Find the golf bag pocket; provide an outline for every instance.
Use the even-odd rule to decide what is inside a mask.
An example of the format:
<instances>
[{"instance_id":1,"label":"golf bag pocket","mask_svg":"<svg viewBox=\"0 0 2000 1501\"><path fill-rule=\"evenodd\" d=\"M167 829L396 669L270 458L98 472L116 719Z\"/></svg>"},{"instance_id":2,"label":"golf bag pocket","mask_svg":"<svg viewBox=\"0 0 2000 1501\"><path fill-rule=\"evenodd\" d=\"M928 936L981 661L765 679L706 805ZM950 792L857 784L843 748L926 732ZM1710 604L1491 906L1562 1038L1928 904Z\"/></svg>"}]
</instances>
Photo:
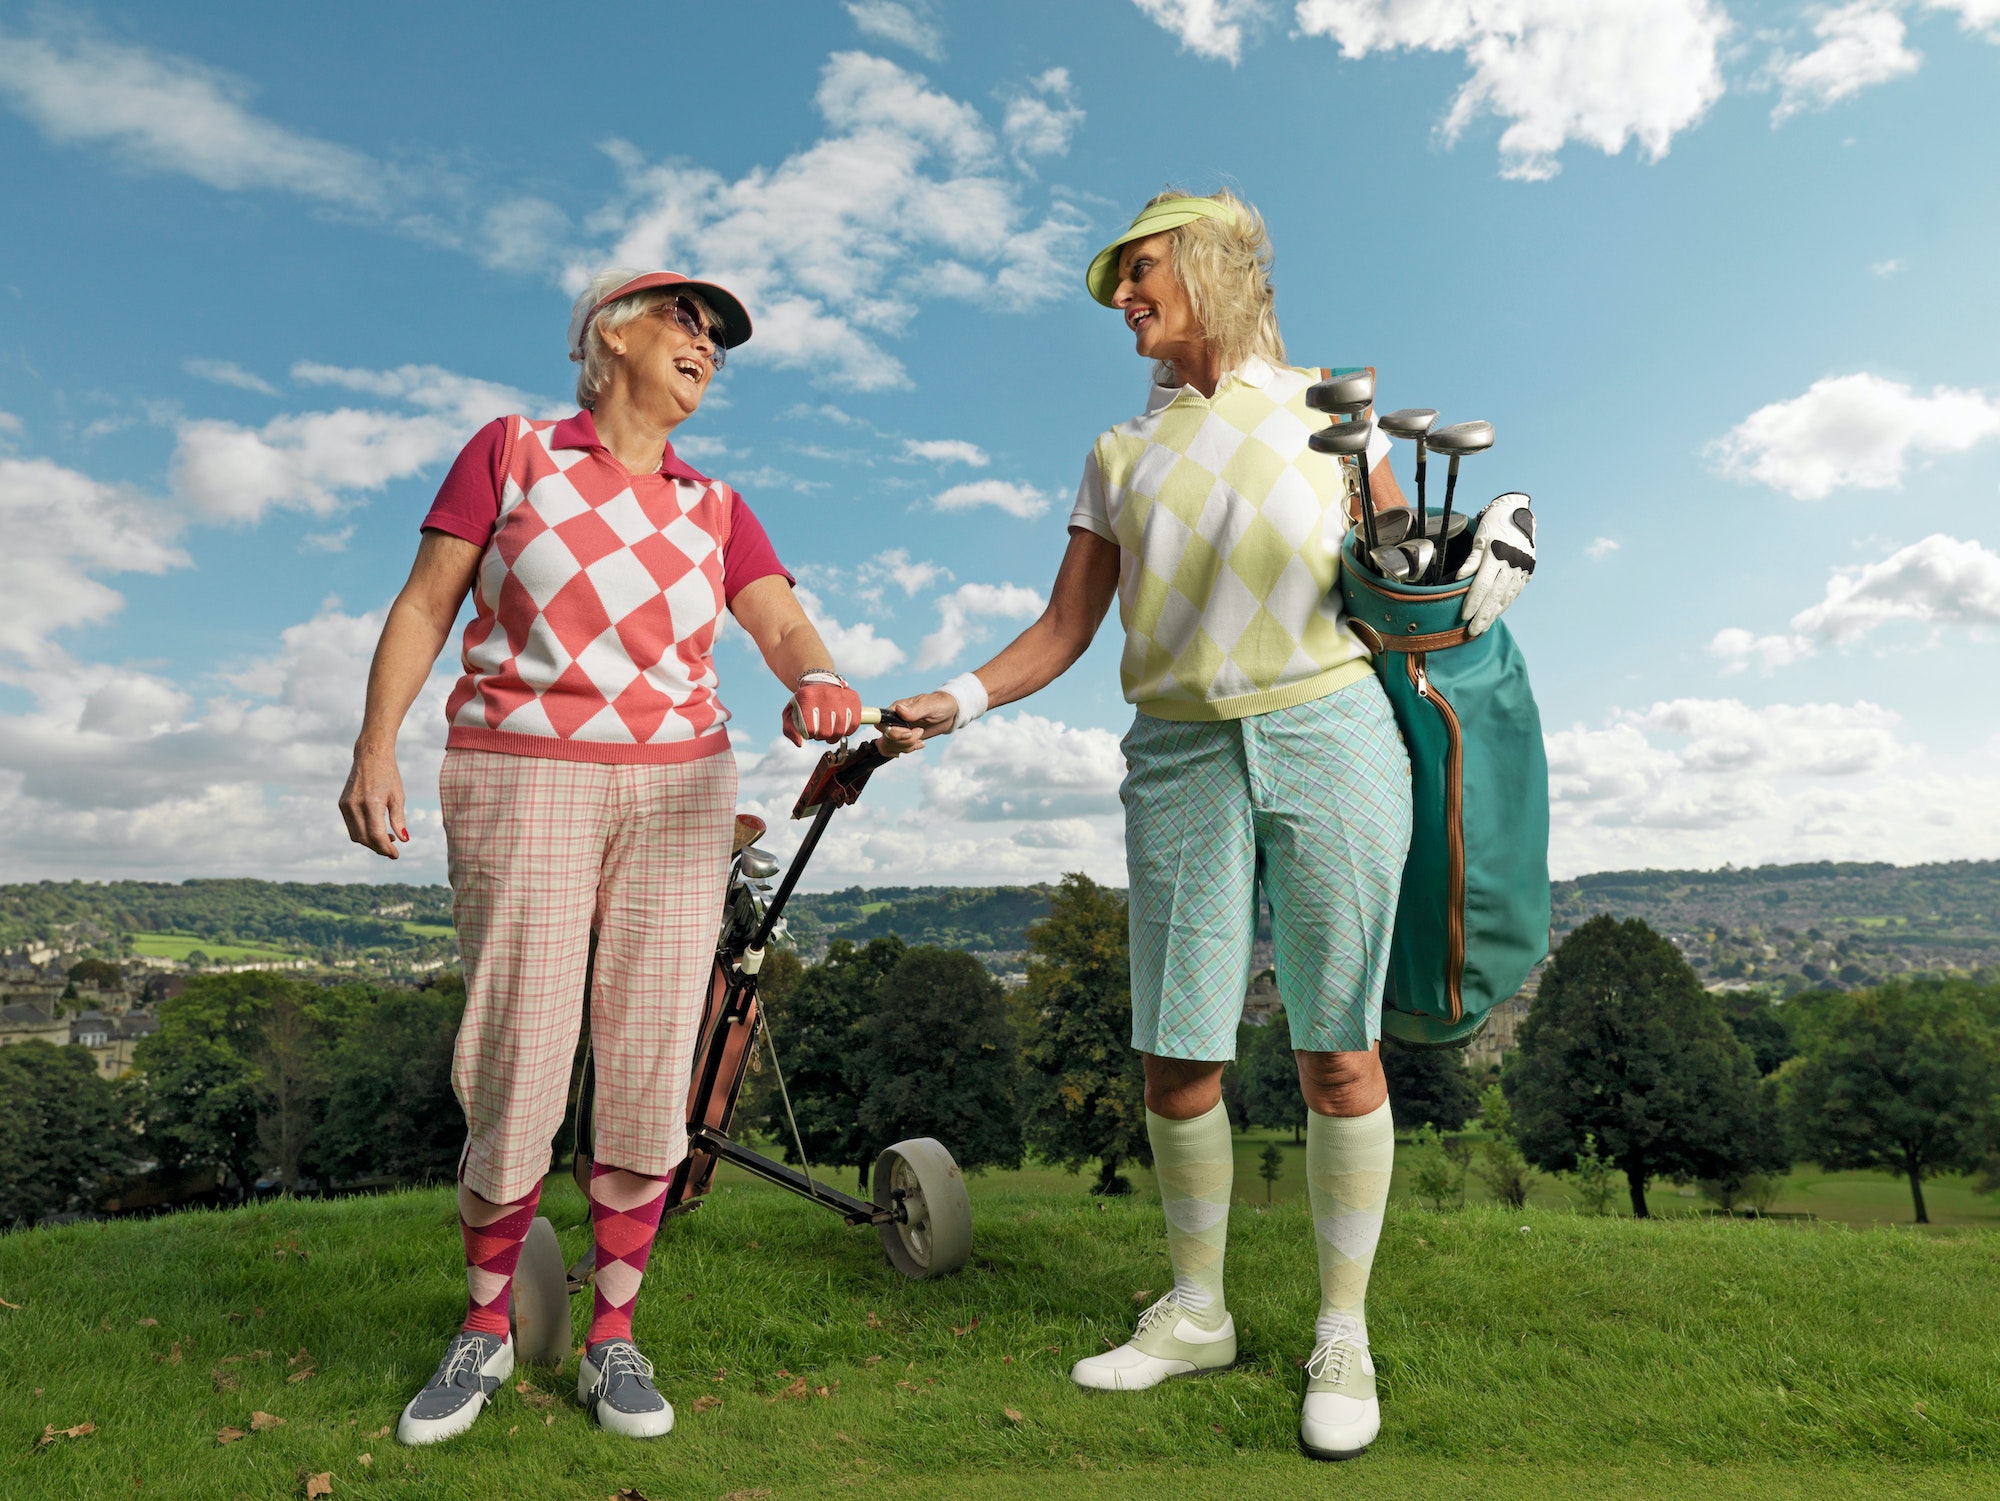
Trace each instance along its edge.
<instances>
[{"instance_id":1,"label":"golf bag pocket","mask_svg":"<svg viewBox=\"0 0 2000 1501\"><path fill-rule=\"evenodd\" d=\"M1539 715L1521 652L1502 622L1468 638L1459 614L1470 580L1429 586L1387 580L1361 563L1361 540L1350 532L1343 551L1340 584L1350 625L1371 650L1408 748L1412 767L1414 828L1399 899L1383 1013L1384 1034L1414 1046L1464 1046L1478 1033L1492 1007L1514 995L1546 952L1550 921L1548 773Z\"/></svg>"}]
</instances>

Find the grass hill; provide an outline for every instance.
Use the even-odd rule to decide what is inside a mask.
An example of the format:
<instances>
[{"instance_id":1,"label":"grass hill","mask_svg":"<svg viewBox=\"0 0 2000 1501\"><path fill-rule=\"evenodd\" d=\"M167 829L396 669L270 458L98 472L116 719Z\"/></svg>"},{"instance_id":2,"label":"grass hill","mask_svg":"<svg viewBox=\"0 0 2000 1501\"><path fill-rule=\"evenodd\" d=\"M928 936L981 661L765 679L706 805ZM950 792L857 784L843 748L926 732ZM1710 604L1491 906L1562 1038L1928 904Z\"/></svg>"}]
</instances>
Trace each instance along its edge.
<instances>
[{"instance_id":1,"label":"grass hill","mask_svg":"<svg viewBox=\"0 0 2000 1501\"><path fill-rule=\"evenodd\" d=\"M1884 864L1826 863L1701 871L1607 872L1555 883L1552 895L1557 938L1596 912L1640 918L1674 939L1705 979L1792 993L1820 984L1865 985L1911 970L1976 970L2000 965L2000 860L1898 867ZM190 950L251 963L277 954L366 967L401 967L455 957L447 886L280 883L240 879L160 883L125 881L0 885L0 951L38 940L68 950L186 959ZM838 936L860 941L885 934L975 952L999 967L1017 967L1029 925L1046 913L1051 886L853 888L796 895L786 911L792 940L809 959Z\"/></svg>"},{"instance_id":2,"label":"grass hill","mask_svg":"<svg viewBox=\"0 0 2000 1501\"><path fill-rule=\"evenodd\" d=\"M2000 1398L1983 1329L2000 1328L2000 1232L1861 1230L1819 1222L1591 1219L1553 1210L1391 1208L1369 1305L1386 1425L1375 1451L1349 1466L1311 1465L1294 1452L1298 1389L1317 1293L1308 1210L1295 1194L1266 1210L1238 1203L1230 1239L1231 1300L1244 1345L1233 1372L1125 1396L1079 1393L1065 1378L1070 1361L1122 1339L1167 1275L1157 1204L1143 1175L1132 1199L1094 1201L1077 1178L1039 1170L974 1177L975 1257L959 1276L914 1284L889 1271L872 1234L728 1172L702 1212L668 1222L655 1249L636 1329L680 1418L672 1437L644 1446L601 1435L572 1402L576 1366L517 1372L470 1434L436 1450L402 1450L387 1434L402 1403L425 1379L464 1306L458 1239L447 1189L35 1230L0 1240L0 1490L10 1498L300 1496L307 1476L331 1473L334 1497L517 1496L594 1501L627 1487L652 1501L910 1493L959 1497L1320 1497L1669 1498L1967 1497L1991 1495L2000 1446ZM552 1178L542 1200L571 1256L584 1244L585 1205L566 1179Z\"/></svg>"}]
</instances>

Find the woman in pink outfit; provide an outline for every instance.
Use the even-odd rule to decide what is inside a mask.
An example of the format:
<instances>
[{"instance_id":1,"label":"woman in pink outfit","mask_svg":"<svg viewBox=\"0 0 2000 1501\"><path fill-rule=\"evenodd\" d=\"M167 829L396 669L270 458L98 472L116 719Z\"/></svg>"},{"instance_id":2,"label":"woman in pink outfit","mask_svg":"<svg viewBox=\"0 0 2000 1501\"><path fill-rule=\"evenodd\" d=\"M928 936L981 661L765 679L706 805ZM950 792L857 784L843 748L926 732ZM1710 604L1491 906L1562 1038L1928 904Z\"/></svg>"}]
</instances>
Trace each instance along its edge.
<instances>
[{"instance_id":1,"label":"woman in pink outfit","mask_svg":"<svg viewBox=\"0 0 2000 1501\"><path fill-rule=\"evenodd\" d=\"M596 276L574 306L568 337L580 411L558 422L506 416L483 428L459 456L426 517L413 571L389 612L369 675L365 716L340 808L352 839L393 860L407 833L395 738L470 591L476 612L464 636L440 789L467 999L452 1075L469 1126L457 1190L470 1289L469 1312L430 1381L405 1408L398 1433L405 1443L432 1443L466 1430L514 1365L508 1315L512 1277L565 1106L591 934L598 934L591 1021L597 1087L591 1204L597 1249L594 1313L579 1376L579 1398L606 1429L639 1438L667 1433L674 1416L632 1340L631 1316L670 1174L686 1152L681 1104L726 883L737 783L711 649L726 607L793 695L783 718L788 738L837 740L857 726L861 706L794 597L791 580L741 496L678 459L669 440L752 325L740 302L720 285L614 267Z\"/></svg>"}]
</instances>

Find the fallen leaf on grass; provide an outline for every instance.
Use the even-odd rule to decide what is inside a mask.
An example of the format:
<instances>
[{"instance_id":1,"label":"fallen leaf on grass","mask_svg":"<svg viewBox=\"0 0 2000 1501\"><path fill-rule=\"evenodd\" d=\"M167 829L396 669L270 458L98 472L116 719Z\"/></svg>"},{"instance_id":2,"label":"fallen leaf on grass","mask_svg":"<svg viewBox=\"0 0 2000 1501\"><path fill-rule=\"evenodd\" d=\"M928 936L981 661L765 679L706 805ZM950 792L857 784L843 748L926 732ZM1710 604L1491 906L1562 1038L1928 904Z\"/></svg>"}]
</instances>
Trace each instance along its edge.
<instances>
[{"instance_id":1,"label":"fallen leaf on grass","mask_svg":"<svg viewBox=\"0 0 2000 1501\"><path fill-rule=\"evenodd\" d=\"M216 1434L217 1440L220 1444L226 1445L249 1436L245 1430L232 1427L224 1427Z\"/></svg>"},{"instance_id":2,"label":"fallen leaf on grass","mask_svg":"<svg viewBox=\"0 0 2000 1501\"><path fill-rule=\"evenodd\" d=\"M884 1358L878 1354L865 1357L864 1365L872 1365L878 1363Z\"/></svg>"},{"instance_id":3,"label":"fallen leaf on grass","mask_svg":"<svg viewBox=\"0 0 2000 1501\"><path fill-rule=\"evenodd\" d=\"M282 1262L289 1256L294 1256L303 1261L310 1260L310 1253L300 1247L295 1238L288 1238L274 1244L273 1255L275 1260Z\"/></svg>"},{"instance_id":4,"label":"fallen leaf on grass","mask_svg":"<svg viewBox=\"0 0 2000 1501\"><path fill-rule=\"evenodd\" d=\"M1154 1289L1140 1289L1133 1291L1132 1300L1135 1304L1143 1304L1154 1296Z\"/></svg>"},{"instance_id":5,"label":"fallen leaf on grass","mask_svg":"<svg viewBox=\"0 0 2000 1501\"><path fill-rule=\"evenodd\" d=\"M976 1317L968 1325L961 1327L953 1327L952 1332L955 1337L962 1337L976 1330L980 1323L980 1319Z\"/></svg>"},{"instance_id":6,"label":"fallen leaf on grass","mask_svg":"<svg viewBox=\"0 0 2000 1501\"><path fill-rule=\"evenodd\" d=\"M696 1398L692 1405L694 1413L699 1414L714 1410L721 1405L722 1399L711 1394L707 1394Z\"/></svg>"},{"instance_id":7,"label":"fallen leaf on grass","mask_svg":"<svg viewBox=\"0 0 2000 1501\"><path fill-rule=\"evenodd\" d=\"M899 1388L905 1389L914 1392L920 1389L909 1381L903 1380L898 1380L896 1384Z\"/></svg>"},{"instance_id":8,"label":"fallen leaf on grass","mask_svg":"<svg viewBox=\"0 0 2000 1501\"><path fill-rule=\"evenodd\" d=\"M551 1427L556 1419L556 1415L553 1411L545 1416L544 1421L545 1426Z\"/></svg>"},{"instance_id":9,"label":"fallen leaf on grass","mask_svg":"<svg viewBox=\"0 0 2000 1501\"><path fill-rule=\"evenodd\" d=\"M792 1374L788 1369L780 1368L774 1374L774 1379L779 1380L791 1380Z\"/></svg>"},{"instance_id":10,"label":"fallen leaf on grass","mask_svg":"<svg viewBox=\"0 0 2000 1501\"><path fill-rule=\"evenodd\" d=\"M281 1417L261 1410L253 1411L251 1422L252 1431L262 1431L284 1425L286 1420Z\"/></svg>"},{"instance_id":11,"label":"fallen leaf on grass","mask_svg":"<svg viewBox=\"0 0 2000 1501\"><path fill-rule=\"evenodd\" d=\"M1010 1354L1002 1357L1002 1365L1008 1365L1013 1363L1013 1358Z\"/></svg>"},{"instance_id":12,"label":"fallen leaf on grass","mask_svg":"<svg viewBox=\"0 0 2000 1501\"><path fill-rule=\"evenodd\" d=\"M814 1389L814 1394L821 1398L826 1398L830 1397L830 1389L826 1386L820 1386ZM1921 1403L1918 1408L1921 1409Z\"/></svg>"},{"instance_id":13,"label":"fallen leaf on grass","mask_svg":"<svg viewBox=\"0 0 2000 1501\"><path fill-rule=\"evenodd\" d=\"M137 1321L137 1327L157 1327L159 1322L156 1318L144 1317Z\"/></svg>"},{"instance_id":14,"label":"fallen leaf on grass","mask_svg":"<svg viewBox=\"0 0 2000 1501\"><path fill-rule=\"evenodd\" d=\"M527 1405L538 1410L552 1410L557 1402L553 1395L537 1388L524 1379L517 1384L516 1391Z\"/></svg>"},{"instance_id":15,"label":"fallen leaf on grass","mask_svg":"<svg viewBox=\"0 0 2000 1501\"><path fill-rule=\"evenodd\" d=\"M0 1297L0 1307L15 1310L19 1310L25 1306L8 1301L4 1297Z\"/></svg>"},{"instance_id":16,"label":"fallen leaf on grass","mask_svg":"<svg viewBox=\"0 0 2000 1501\"><path fill-rule=\"evenodd\" d=\"M716 1375L712 1378L715 1382L720 1383L725 1382L727 1377L727 1368L718 1368Z\"/></svg>"},{"instance_id":17,"label":"fallen leaf on grass","mask_svg":"<svg viewBox=\"0 0 2000 1501\"><path fill-rule=\"evenodd\" d=\"M1213 1432L1219 1436L1224 1435L1226 1430L1219 1424L1212 1424L1211 1427Z\"/></svg>"},{"instance_id":18,"label":"fallen leaf on grass","mask_svg":"<svg viewBox=\"0 0 2000 1501\"><path fill-rule=\"evenodd\" d=\"M507 1434L511 1437L518 1433L519 1429L519 1424L511 1426L510 1427Z\"/></svg>"},{"instance_id":19,"label":"fallen leaf on grass","mask_svg":"<svg viewBox=\"0 0 2000 1501\"><path fill-rule=\"evenodd\" d=\"M867 1314L866 1321L866 1328L875 1329L882 1327L882 1323L874 1311L870 1310Z\"/></svg>"},{"instance_id":20,"label":"fallen leaf on grass","mask_svg":"<svg viewBox=\"0 0 2000 1501\"><path fill-rule=\"evenodd\" d=\"M809 1385L805 1377L798 1377L778 1393L767 1399L767 1405L786 1399L803 1399L809 1395Z\"/></svg>"},{"instance_id":21,"label":"fallen leaf on grass","mask_svg":"<svg viewBox=\"0 0 2000 1501\"><path fill-rule=\"evenodd\" d=\"M388 1436L391 1431L391 1426L386 1424L373 1433L363 1436L372 1439L378 1439Z\"/></svg>"},{"instance_id":22,"label":"fallen leaf on grass","mask_svg":"<svg viewBox=\"0 0 2000 1501\"><path fill-rule=\"evenodd\" d=\"M217 1391L232 1391L238 1389L240 1383L234 1374L217 1368L212 1374L213 1385Z\"/></svg>"},{"instance_id":23,"label":"fallen leaf on grass","mask_svg":"<svg viewBox=\"0 0 2000 1501\"><path fill-rule=\"evenodd\" d=\"M357 1456L357 1462L364 1466L372 1466L372 1454L368 1453L363 1453Z\"/></svg>"},{"instance_id":24,"label":"fallen leaf on grass","mask_svg":"<svg viewBox=\"0 0 2000 1501\"><path fill-rule=\"evenodd\" d=\"M314 1375L315 1371L311 1368L306 1368L289 1375L286 1379L289 1384L302 1383Z\"/></svg>"},{"instance_id":25,"label":"fallen leaf on grass","mask_svg":"<svg viewBox=\"0 0 2000 1501\"><path fill-rule=\"evenodd\" d=\"M289 1367L297 1367L301 1365L312 1365L314 1362L307 1349L303 1345L294 1356L290 1357L287 1363Z\"/></svg>"},{"instance_id":26,"label":"fallen leaf on grass","mask_svg":"<svg viewBox=\"0 0 2000 1501\"><path fill-rule=\"evenodd\" d=\"M1009 1421L1017 1424L1024 1421L1023 1413L1016 1409L1008 1407L1003 1409L1003 1413Z\"/></svg>"},{"instance_id":27,"label":"fallen leaf on grass","mask_svg":"<svg viewBox=\"0 0 2000 1501\"><path fill-rule=\"evenodd\" d=\"M58 1438L80 1438L95 1432L95 1424L87 1422L64 1429L58 1429L52 1424L45 1425L43 1434L36 1444L38 1448L54 1443Z\"/></svg>"},{"instance_id":28,"label":"fallen leaf on grass","mask_svg":"<svg viewBox=\"0 0 2000 1501\"><path fill-rule=\"evenodd\" d=\"M747 1242L747 1248L754 1250L761 1249L760 1241L752 1240Z\"/></svg>"},{"instance_id":29,"label":"fallen leaf on grass","mask_svg":"<svg viewBox=\"0 0 2000 1501\"><path fill-rule=\"evenodd\" d=\"M183 1347L180 1341L174 1341L169 1353L165 1355L155 1356L157 1363L178 1364L183 1362L184 1356Z\"/></svg>"},{"instance_id":30,"label":"fallen leaf on grass","mask_svg":"<svg viewBox=\"0 0 2000 1501\"><path fill-rule=\"evenodd\" d=\"M306 1479L304 1494L309 1499L331 1496L333 1492L333 1484L331 1472L322 1472L310 1476Z\"/></svg>"}]
</instances>

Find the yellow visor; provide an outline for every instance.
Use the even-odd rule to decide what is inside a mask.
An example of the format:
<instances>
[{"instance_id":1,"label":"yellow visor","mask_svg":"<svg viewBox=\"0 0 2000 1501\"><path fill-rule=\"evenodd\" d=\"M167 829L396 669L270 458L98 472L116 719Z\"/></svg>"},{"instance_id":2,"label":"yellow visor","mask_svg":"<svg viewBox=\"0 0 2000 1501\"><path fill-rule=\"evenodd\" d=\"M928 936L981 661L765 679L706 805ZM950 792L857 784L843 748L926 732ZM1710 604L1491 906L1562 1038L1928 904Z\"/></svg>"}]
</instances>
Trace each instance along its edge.
<instances>
[{"instance_id":1,"label":"yellow visor","mask_svg":"<svg viewBox=\"0 0 2000 1501\"><path fill-rule=\"evenodd\" d=\"M1164 200L1143 209L1127 229L1093 258L1086 273L1086 286L1093 299L1105 306L1114 306L1113 300L1119 281L1119 250L1127 243L1177 228L1198 218L1235 219L1234 211L1210 197L1185 197Z\"/></svg>"}]
</instances>

